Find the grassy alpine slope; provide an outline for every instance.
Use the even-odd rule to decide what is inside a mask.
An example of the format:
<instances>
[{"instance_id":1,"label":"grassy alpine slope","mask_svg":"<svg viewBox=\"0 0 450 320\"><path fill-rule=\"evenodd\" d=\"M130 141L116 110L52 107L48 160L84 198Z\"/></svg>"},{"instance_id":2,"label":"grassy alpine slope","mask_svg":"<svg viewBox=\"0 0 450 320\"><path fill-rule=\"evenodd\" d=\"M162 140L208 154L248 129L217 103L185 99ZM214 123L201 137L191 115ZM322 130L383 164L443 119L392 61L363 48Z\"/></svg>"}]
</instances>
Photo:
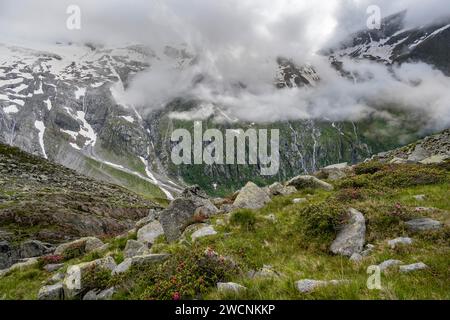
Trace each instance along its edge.
<instances>
[{"instance_id":1,"label":"grassy alpine slope","mask_svg":"<svg viewBox=\"0 0 450 320\"><path fill-rule=\"evenodd\" d=\"M172 254L163 264L131 267L126 273L116 276L101 274L92 279L95 288L107 288L114 285L118 290L113 299L339 299L450 299L450 199L449 195L450 175L450 161L439 165L365 163L355 167L354 173L345 178L331 182L335 187L333 191L303 189L292 195L274 197L270 203L260 210L238 210L226 215L216 215L210 220L218 234L192 241L189 236L174 244L169 244L161 237L152 248L153 253L163 252ZM343 214L347 208L354 208L363 213L366 220L366 244L375 245L373 251L359 262L352 262L348 258L331 254L329 247L343 221ZM43 270L41 264L27 269L14 271L0 279L0 297L6 299L35 299L44 279L49 279L53 275ZM393 267L382 273L381 280L382 290L369 290L366 285L368 277L367 268L372 265L377 265L388 259L399 259L405 264L424 262L429 268L409 273L400 273L398 267ZM84 261L93 260L105 255L112 255L117 263L121 262L127 238L111 240L111 246L106 252L90 254L65 261L66 266ZM407 228L405 222L416 217L430 217L443 223L443 227L438 230L414 233ZM308 294L299 292L294 283L302 279L332 280L350 280L346 284L322 287ZM220 293L215 286L218 281L239 283L248 289L237 294ZM403 236L410 236L415 241L410 245L400 245L393 249L388 246L387 240ZM259 270L265 265L270 265L274 277L249 277L249 272ZM205 259L205 252L219 255L215 259ZM306 202L294 204L292 199L305 198ZM413 197L420 194L427 195L421 202ZM136 234L131 233L128 238L135 238Z\"/></svg>"},{"instance_id":2,"label":"grassy alpine slope","mask_svg":"<svg viewBox=\"0 0 450 320\"><path fill-rule=\"evenodd\" d=\"M153 198L141 196L119 186L99 181L80 175L74 171L41 158L22 151L17 148L0 144L0 235L8 234L4 237L11 242L19 242L29 238L58 243L65 239L89 235L110 236L124 232L133 226L135 221L147 214L149 209L160 206ZM142 192L147 191L142 185ZM137 182L136 188L141 187ZM155 190L160 191L155 185Z\"/></svg>"}]
</instances>

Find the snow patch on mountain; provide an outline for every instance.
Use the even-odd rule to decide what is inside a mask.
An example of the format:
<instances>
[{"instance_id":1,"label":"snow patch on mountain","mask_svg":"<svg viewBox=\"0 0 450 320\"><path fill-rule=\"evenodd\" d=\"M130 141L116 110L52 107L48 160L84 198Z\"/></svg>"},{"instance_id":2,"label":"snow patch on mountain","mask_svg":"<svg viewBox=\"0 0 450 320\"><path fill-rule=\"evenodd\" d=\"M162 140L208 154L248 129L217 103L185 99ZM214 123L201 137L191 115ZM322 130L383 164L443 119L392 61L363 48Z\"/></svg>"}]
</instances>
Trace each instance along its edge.
<instances>
[{"instance_id":1,"label":"snow patch on mountain","mask_svg":"<svg viewBox=\"0 0 450 320\"><path fill-rule=\"evenodd\" d=\"M11 105L7 107L2 108L4 109L2 110L7 114L15 113L19 112L19 110L16 105Z\"/></svg>"},{"instance_id":2,"label":"snow patch on mountain","mask_svg":"<svg viewBox=\"0 0 450 320\"><path fill-rule=\"evenodd\" d=\"M48 98L48 99L44 101L44 102L46 106L48 111L51 111L52 107L52 104L50 98Z\"/></svg>"},{"instance_id":3,"label":"snow patch on mountain","mask_svg":"<svg viewBox=\"0 0 450 320\"><path fill-rule=\"evenodd\" d=\"M75 92L75 96L77 100L81 98L79 97L85 96L86 92L86 88L77 88L77 90Z\"/></svg>"},{"instance_id":4,"label":"snow patch on mountain","mask_svg":"<svg viewBox=\"0 0 450 320\"><path fill-rule=\"evenodd\" d=\"M36 120L34 124L36 129L39 131L38 134L39 143L41 147L42 155L43 153L44 158L48 158L45 150L44 141L44 135L46 128L43 122L41 121Z\"/></svg>"},{"instance_id":5,"label":"snow patch on mountain","mask_svg":"<svg viewBox=\"0 0 450 320\"><path fill-rule=\"evenodd\" d=\"M81 111L77 111L77 119L81 121L83 125L83 126L78 133L87 139L85 146L89 145L94 146L95 146L97 139L97 135L91 125L86 121L85 116L85 112Z\"/></svg>"}]
</instances>

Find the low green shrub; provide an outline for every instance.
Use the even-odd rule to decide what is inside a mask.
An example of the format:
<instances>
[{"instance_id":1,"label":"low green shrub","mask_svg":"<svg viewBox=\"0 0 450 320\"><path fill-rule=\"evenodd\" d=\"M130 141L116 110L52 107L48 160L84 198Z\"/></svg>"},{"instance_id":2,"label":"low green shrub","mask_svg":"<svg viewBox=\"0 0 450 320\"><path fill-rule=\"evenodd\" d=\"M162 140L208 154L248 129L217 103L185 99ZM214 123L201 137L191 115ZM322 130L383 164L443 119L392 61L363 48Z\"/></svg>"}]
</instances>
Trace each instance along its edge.
<instances>
[{"instance_id":1,"label":"low green shrub","mask_svg":"<svg viewBox=\"0 0 450 320\"><path fill-rule=\"evenodd\" d=\"M373 164L373 167L369 166L370 163L364 165L369 167L363 167L354 171L359 173L357 175L340 180L336 184L339 189L357 188L355 189L367 188L372 189L401 188L442 183L449 180L449 176L445 169L438 166L427 166L415 164L401 164L379 165Z\"/></svg>"},{"instance_id":2,"label":"low green shrub","mask_svg":"<svg viewBox=\"0 0 450 320\"><path fill-rule=\"evenodd\" d=\"M336 195L335 197L336 201L341 202L349 202L357 200L362 200L366 198L365 194L362 189L352 188L344 188L346 189L339 190Z\"/></svg>"},{"instance_id":3,"label":"low green shrub","mask_svg":"<svg viewBox=\"0 0 450 320\"><path fill-rule=\"evenodd\" d=\"M383 164L377 161L372 161L368 162L362 163L356 166L355 166L354 170L355 174L359 175L368 174L373 174L382 170L384 166Z\"/></svg>"},{"instance_id":4,"label":"low green shrub","mask_svg":"<svg viewBox=\"0 0 450 320\"><path fill-rule=\"evenodd\" d=\"M336 186L340 189L356 189L367 188L371 186L371 179L367 176L369 175L359 175L355 176L342 179L336 182Z\"/></svg>"},{"instance_id":5,"label":"low green shrub","mask_svg":"<svg viewBox=\"0 0 450 320\"><path fill-rule=\"evenodd\" d=\"M84 294L91 290L96 289L102 290L110 287L112 278L111 271L103 267L94 265L84 272L83 271L82 280L83 286L86 288Z\"/></svg>"},{"instance_id":6,"label":"low green shrub","mask_svg":"<svg viewBox=\"0 0 450 320\"><path fill-rule=\"evenodd\" d=\"M121 251L117 252L116 251L113 255L114 261L115 259L116 264L120 264L121 263L125 260L124 253Z\"/></svg>"},{"instance_id":7,"label":"low green shrub","mask_svg":"<svg viewBox=\"0 0 450 320\"><path fill-rule=\"evenodd\" d=\"M298 233L302 239L302 245L309 247L312 245L317 246L325 251L329 244L335 238L337 227L343 222L343 218L345 215L345 208L339 203L329 199L316 204L311 204L301 209L298 213L295 224Z\"/></svg>"},{"instance_id":8,"label":"low green shrub","mask_svg":"<svg viewBox=\"0 0 450 320\"><path fill-rule=\"evenodd\" d=\"M257 221L256 213L252 210L248 209L241 209L232 213L230 220L231 225L237 225L244 229L248 231L254 230L255 225Z\"/></svg>"},{"instance_id":9,"label":"low green shrub","mask_svg":"<svg viewBox=\"0 0 450 320\"><path fill-rule=\"evenodd\" d=\"M383 170L378 172L372 176L372 180L384 186L393 188L408 187L422 185L436 184L443 182L447 179L447 175L445 171L439 168L420 165L411 164L409 165L394 165L388 166Z\"/></svg>"},{"instance_id":10,"label":"low green shrub","mask_svg":"<svg viewBox=\"0 0 450 320\"><path fill-rule=\"evenodd\" d=\"M80 257L81 256L85 254L85 243L79 242L81 243L77 243L75 242L65 249L62 255L62 256L65 261Z\"/></svg>"},{"instance_id":11,"label":"low green shrub","mask_svg":"<svg viewBox=\"0 0 450 320\"><path fill-rule=\"evenodd\" d=\"M382 201L369 200L355 205L355 208L362 212L366 219L366 240L369 242L373 242L401 236L405 236L408 234L404 222L417 216L413 208L407 207L397 203L390 203Z\"/></svg>"}]
</instances>

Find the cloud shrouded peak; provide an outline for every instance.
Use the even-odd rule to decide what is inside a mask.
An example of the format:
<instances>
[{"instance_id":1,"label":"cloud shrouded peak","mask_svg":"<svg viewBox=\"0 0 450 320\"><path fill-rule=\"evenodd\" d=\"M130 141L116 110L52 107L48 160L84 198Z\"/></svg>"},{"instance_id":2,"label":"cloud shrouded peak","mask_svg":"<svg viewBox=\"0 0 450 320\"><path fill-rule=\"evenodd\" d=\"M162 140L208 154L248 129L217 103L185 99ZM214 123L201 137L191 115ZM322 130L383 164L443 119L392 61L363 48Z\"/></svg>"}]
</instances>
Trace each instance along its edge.
<instances>
[{"instance_id":1,"label":"cloud shrouded peak","mask_svg":"<svg viewBox=\"0 0 450 320\"><path fill-rule=\"evenodd\" d=\"M449 78L425 64L406 64L389 71L384 65L368 62L345 61L347 68L359 74L371 74L368 81L357 83L343 78L331 67L327 58L316 55L318 51L347 38L352 33L366 28L367 8L371 5L379 5L382 18L406 9L405 28L426 25L450 15L448 0L421 1L417 0L326 0L318 2L302 0L235 0L221 1L199 0L97 0L57 0L3 0L0 5L0 42L35 42L42 43L59 41L72 42L91 42L109 45L122 45L130 43L145 44L157 52L164 52L165 46L184 47L197 57L197 63L180 71L166 65L153 64L149 71L136 76L127 93L129 101L147 110L159 108L172 98L181 95L188 95L228 109L234 116L246 120L258 121L315 118L328 118L333 120L356 119L377 111L375 106L383 103L398 106L407 110L428 111L433 125L443 127L450 123L446 101L450 100L446 89L450 86ZM278 57L286 57L301 66L313 65L322 80L313 88L278 89L273 85L276 74ZM81 10L81 30L68 30L66 26L68 15L66 11L69 5L78 5ZM200 75L207 79L196 85L192 85ZM236 88L236 84L243 84L242 88Z\"/></svg>"}]
</instances>

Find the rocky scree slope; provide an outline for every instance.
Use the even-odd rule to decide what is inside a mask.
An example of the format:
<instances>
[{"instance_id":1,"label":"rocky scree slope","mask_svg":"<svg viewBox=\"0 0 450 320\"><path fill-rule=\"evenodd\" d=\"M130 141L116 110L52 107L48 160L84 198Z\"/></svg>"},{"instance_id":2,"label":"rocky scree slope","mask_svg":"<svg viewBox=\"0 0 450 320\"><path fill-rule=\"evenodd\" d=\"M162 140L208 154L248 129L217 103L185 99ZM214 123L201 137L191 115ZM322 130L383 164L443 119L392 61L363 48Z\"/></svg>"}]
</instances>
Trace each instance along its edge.
<instances>
[{"instance_id":1,"label":"rocky scree slope","mask_svg":"<svg viewBox=\"0 0 450 320\"><path fill-rule=\"evenodd\" d=\"M102 237L120 234L133 226L135 221L147 215L149 208L160 208L160 205L131 192L122 187L98 181L79 174L72 170L50 162L42 158L28 154L15 147L0 144L0 239L8 242L15 243L30 239L56 243L82 236L98 236Z\"/></svg>"}]
</instances>

